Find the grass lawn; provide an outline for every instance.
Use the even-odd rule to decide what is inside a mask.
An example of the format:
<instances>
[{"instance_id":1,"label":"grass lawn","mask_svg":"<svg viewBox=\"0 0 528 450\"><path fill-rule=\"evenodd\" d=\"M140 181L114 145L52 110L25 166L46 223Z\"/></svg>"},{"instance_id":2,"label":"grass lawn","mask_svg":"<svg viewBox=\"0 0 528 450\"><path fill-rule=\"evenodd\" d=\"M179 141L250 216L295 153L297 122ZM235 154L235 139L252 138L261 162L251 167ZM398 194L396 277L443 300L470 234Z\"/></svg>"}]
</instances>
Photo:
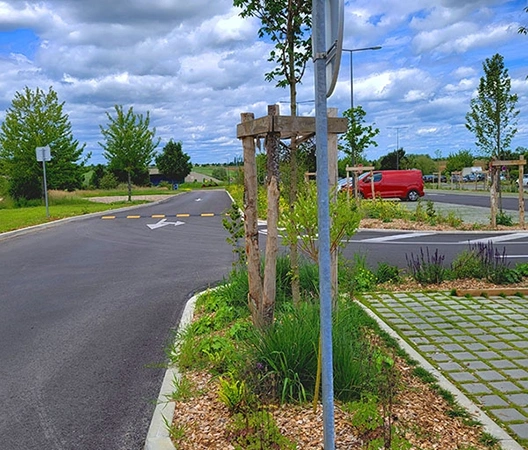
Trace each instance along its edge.
<instances>
[{"instance_id":1,"label":"grass lawn","mask_svg":"<svg viewBox=\"0 0 528 450\"><path fill-rule=\"evenodd\" d=\"M116 202L108 204L91 202L84 200L79 200L79 203L73 204L69 204L49 205L50 218L46 218L46 210L45 206L39 206L23 208L5 209L0 209L0 233L49 222L64 218L88 214L131 205L145 203L143 202Z\"/></svg>"}]
</instances>

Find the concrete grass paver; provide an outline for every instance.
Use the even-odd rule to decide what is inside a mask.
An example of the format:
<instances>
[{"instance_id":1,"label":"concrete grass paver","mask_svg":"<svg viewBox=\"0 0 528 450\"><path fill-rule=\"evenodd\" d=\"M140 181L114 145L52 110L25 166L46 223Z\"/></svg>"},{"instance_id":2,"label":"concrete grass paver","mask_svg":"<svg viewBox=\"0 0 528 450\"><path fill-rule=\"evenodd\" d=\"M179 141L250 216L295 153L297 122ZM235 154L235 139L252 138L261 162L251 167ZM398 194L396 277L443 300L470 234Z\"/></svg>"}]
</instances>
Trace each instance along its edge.
<instances>
[{"instance_id":1,"label":"concrete grass paver","mask_svg":"<svg viewBox=\"0 0 528 450\"><path fill-rule=\"evenodd\" d=\"M469 297L456 297L446 293L423 293L367 294L361 297L362 302L395 331L447 378L524 446L528 449L528 326L528 299L516 296Z\"/></svg>"}]
</instances>

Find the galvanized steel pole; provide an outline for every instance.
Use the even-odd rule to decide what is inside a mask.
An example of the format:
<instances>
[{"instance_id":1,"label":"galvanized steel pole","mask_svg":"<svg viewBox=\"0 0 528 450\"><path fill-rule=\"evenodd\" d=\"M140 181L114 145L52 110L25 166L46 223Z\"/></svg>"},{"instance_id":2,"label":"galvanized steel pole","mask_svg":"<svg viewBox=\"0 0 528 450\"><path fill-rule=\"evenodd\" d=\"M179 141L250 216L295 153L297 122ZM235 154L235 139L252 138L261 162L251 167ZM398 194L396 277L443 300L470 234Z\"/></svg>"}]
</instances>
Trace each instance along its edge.
<instances>
[{"instance_id":1,"label":"galvanized steel pole","mask_svg":"<svg viewBox=\"0 0 528 450\"><path fill-rule=\"evenodd\" d=\"M314 55L315 89L316 135L317 181L318 220L319 246L319 273L322 370L322 390L324 450L335 450L335 445L333 370L332 343L332 307L331 284L330 231L329 202L330 198L329 191L328 146L327 88L326 71L326 54L327 50L325 39L326 28L325 15L325 0L313 0L312 7L312 31L313 35L312 39Z\"/></svg>"}]
</instances>

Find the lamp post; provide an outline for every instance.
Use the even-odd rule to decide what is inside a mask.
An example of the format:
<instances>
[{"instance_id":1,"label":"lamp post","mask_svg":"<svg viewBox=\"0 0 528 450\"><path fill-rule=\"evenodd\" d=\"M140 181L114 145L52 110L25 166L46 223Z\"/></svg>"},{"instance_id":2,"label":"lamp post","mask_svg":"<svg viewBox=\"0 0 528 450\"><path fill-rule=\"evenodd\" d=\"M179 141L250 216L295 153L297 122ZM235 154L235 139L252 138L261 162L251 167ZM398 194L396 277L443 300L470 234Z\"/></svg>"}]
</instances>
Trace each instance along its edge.
<instances>
[{"instance_id":1,"label":"lamp post","mask_svg":"<svg viewBox=\"0 0 528 450\"><path fill-rule=\"evenodd\" d=\"M342 49L343 52L349 52L350 56L350 87L351 99L350 103L351 107L351 114L352 112L351 119L353 123L355 118L354 113L354 105L353 82L353 53L355 52L373 50L379 50L383 47L379 46L374 46L372 47L359 48L351 49ZM351 143L352 149L352 165L355 165L355 141Z\"/></svg>"},{"instance_id":2,"label":"lamp post","mask_svg":"<svg viewBox=\"0 0 528 450\"><path fill-rule=\"evenodd\" d=\"M396 129L397 133L397 137L396 154L396 170L399 170L399 133L400 129L404 129L409 127L407 126L395 126L393 127L388 127L386 128L392 129Z\"/></svg>"}]
</instances>

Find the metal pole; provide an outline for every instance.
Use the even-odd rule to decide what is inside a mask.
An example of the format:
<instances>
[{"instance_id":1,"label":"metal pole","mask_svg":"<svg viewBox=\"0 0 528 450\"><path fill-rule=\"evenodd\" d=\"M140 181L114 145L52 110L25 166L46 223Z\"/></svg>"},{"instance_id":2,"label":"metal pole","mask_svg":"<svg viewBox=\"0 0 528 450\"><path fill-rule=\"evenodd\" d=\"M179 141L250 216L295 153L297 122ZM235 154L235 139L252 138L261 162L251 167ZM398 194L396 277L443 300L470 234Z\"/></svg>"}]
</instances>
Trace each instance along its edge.
<instances>
[{"instance_id":1,"label":"metal pole","mask_svg":"<svg viewBox=\"0 0 528 450\"><path fill-rule=\"evenodd\" d=\"M396 157L396 170L399 170L399 128L397 128L397 140Z\"/></svg>"},{"instance_id":2,"label":"metal pole","mask_svg":"<svg viewBox=\"0 0 528 450\"><path fill-rule=\"evenodd\" d=\"M333 369L332 346L332 312L331 279L330 233L329 199L328 143L327 139L328 131L327 104L326 94L327 88L326 72L325 13L325 0L313 0L313 37L315 84L317 181L319 256L320 320L322 371L323 434L325 450L335 450L335 444Z\"/></svg>"},{"instance_id":3,"label":"metal pole","mask_svg":"<svg viewBox=\"0 0 528 450\"><path fill-rule=\"evenodd\" d=\"M43 166L43 171L44 191L45 197L46 215L49 220L50 214L49 216L48 196L47 189L46 170L46 162L44 156L44 150L43 152L43 162L42 160Z\"/></svg>"}]
</instances>

